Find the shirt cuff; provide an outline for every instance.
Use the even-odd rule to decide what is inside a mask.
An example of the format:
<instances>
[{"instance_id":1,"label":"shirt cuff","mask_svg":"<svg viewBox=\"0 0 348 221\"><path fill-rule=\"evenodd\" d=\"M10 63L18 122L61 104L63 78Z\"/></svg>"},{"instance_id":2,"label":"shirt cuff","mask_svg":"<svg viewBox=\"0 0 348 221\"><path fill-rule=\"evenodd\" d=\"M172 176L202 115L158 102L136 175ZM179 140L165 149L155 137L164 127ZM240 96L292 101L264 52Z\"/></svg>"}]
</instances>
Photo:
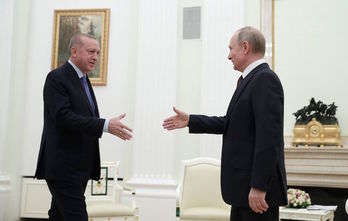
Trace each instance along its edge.
<instances>
[{"instance_id":1,"label":"shirt cuff","mask_svg":"<svg viewBox=\"0 0 348 221\"><path fill-rule=\"evenodd\" d=\"M109 119L105 119L104 127L103 128L103 132L108 132Z\"/></svg>"}]
</instances>

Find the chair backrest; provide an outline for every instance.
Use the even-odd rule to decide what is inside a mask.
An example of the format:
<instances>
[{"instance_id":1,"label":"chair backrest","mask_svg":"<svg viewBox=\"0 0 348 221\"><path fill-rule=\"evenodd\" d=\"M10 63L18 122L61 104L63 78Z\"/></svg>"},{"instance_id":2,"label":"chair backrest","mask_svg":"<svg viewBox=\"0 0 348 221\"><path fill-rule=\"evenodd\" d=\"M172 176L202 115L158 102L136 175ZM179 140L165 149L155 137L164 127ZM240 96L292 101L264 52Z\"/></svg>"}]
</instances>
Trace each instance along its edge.
<instances>
[{"instance_id":1,"label":"chair backrest","mask_svg":"<svg viewBox=\"0 0 348 221\"><path fill-rule=\"evenodd\" d=\"M119 163L119 161L103 161L101 164L101 176L99 181L90 180L87 187L85 195L86 197L86 201L103 201L116 202L120 202L120 200L122 189L117 183Z\"/></svg>"},{"instance_id":2,"label":"chair backrest","mask_svg":"<svg viewBox=\"0 0 348 221\"><path fill-rule=\"evenodd\" d=\"M183 177L181 186L180 203L180 209L183 210L187 208L200 207L216 207L229 208L229 206L223 201L221 193L220 180L220 161L212 158L196 158L189 160L183 161Z\"/></svg>"}]
</instances>

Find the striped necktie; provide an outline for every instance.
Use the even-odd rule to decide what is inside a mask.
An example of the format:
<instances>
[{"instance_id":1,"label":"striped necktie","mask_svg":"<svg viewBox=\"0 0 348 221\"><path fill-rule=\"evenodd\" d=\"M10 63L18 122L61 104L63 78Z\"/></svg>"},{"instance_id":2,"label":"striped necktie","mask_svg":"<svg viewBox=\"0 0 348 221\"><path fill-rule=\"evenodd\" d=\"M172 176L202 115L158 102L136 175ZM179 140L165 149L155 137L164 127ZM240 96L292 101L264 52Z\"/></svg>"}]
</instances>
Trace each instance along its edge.
<instances>
[{"instance_id":1,"label":"striped necktie","mask_svg":"<svg viewBox=\"0 0 348 221\"><path fill-rule=\"evenodd\" d=\"M91 95L89 89L87 82L87 80L86 75L83 75L82 79L81 77L82 84L84 88L89 101L91 107L93 112L93 116L95 113L95 106Z\"/></svg>"}]
</instances>

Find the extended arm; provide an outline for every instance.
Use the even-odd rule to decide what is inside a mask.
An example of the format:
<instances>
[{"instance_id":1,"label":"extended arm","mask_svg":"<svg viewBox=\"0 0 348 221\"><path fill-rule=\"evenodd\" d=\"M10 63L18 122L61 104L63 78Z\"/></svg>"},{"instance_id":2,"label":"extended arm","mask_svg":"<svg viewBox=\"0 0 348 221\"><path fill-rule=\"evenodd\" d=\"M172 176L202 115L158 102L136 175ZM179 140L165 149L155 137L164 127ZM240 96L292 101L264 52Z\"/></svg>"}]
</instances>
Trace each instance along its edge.
<instances>
[{"instance_id":1,"label":"extended arm","mask_svg":"<svg viewBox=\"0 0 348 221\"><path fill-rule=\"evenodd\" d=\"M223 134L225 123L225 117L210 117L202 115L189 115L186 113L181 111L174 107L173 108L173 109L176 114L176 115L170 117L164 120L163 124L163 128L168 130L172 130L186 127L187 125L189 128L189 132L192 133L204 133L219 134Z\"/></svg>"}]
</instances>

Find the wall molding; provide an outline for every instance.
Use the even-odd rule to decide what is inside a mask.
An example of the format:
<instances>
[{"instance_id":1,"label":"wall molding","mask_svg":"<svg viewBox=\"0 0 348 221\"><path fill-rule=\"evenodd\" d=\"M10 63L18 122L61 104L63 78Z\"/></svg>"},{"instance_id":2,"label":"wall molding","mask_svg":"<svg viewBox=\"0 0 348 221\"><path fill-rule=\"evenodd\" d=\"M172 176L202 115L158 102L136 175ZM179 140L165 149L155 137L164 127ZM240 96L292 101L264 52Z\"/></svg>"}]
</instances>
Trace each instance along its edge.
<instances>
[{"instance_id":1,"label":"wall molding","mask_svg":"<svg viewBox=\"0 0 348 221\"><path fill-rule=\"evenodd\" d=\"M175 180L163 179L148 179L134 178L126 182L127 184L136 188L136 196L139 197L143 197L162 198L167 198L176 199L177 197L177 190L176 192L177 186Z\"/></svg>"},{"instance_id":2,"label":"wall molding","mask_svg":"<svg viewBox=\"0 0 348 221\"><path fill-rule=\"evenodd\" d=\"M285 147L285 160L287 175L287 179L288 185L301 186L321 187L340 188L348 188L348 146L340 147L308 147L300 146L298 147Z\"/></svg>"}]
</instances>

